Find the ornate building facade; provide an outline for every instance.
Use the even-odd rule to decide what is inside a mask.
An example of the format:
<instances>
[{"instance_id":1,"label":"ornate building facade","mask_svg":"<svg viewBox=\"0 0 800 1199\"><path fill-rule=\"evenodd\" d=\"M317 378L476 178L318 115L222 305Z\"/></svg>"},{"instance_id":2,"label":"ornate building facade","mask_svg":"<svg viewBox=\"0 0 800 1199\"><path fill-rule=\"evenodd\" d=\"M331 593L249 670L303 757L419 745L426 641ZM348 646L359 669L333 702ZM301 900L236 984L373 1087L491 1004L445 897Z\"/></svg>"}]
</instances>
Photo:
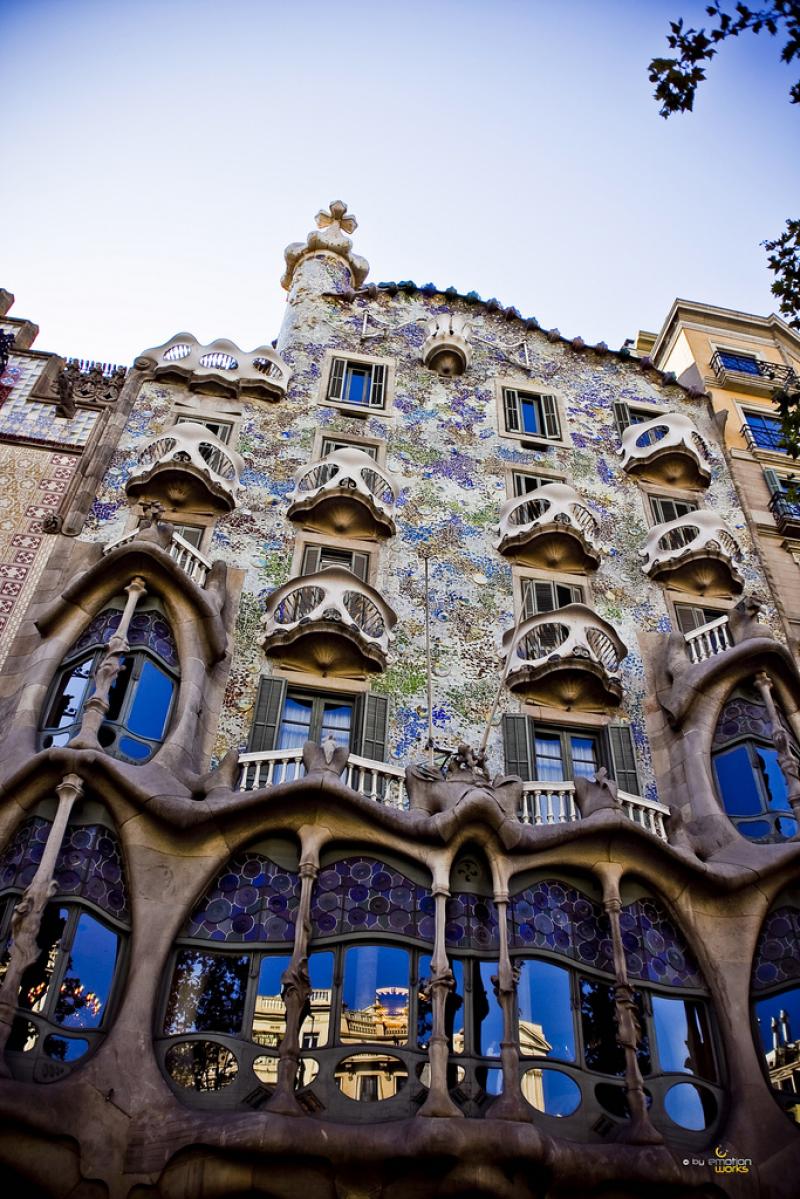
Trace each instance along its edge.
<instances>
[{"instance_id":1,"label":"ornate building facade","mask_svg":"<svg viewBox=\"0 0 800 1199\"><path fill-rule=\"evenodd\" d=\"M276 342L251 351L182 333L139 356L130 370L54 360L45 383L26 383L30 350L6 338L0 435L14 479L43 479L57 454L73 468L42 516L9 509L8 537L37 536L38 567L7 631L0 685L0 890L3 1176L16 1196L133 1199L364 1199L747 1196L790 1199L799 1162L798 1130L800 683L779 603L731 472L708 395L630 353L565 338L495 301L428 284L367 282L369 265L353 251L354 218L336 201L286 254L287 312Z\"/></svg>"}]
</instances>

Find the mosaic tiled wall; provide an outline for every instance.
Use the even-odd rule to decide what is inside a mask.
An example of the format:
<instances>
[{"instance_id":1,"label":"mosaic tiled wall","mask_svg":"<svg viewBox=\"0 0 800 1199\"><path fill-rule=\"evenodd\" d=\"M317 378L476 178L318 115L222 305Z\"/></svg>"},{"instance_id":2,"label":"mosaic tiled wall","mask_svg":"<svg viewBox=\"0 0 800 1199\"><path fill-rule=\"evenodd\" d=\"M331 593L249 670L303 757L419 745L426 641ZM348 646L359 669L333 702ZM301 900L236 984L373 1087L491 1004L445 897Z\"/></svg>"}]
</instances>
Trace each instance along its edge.
<instances>
[{"instance_id":1,"label":"mosaic tiled wall","mask_svg":"<svg viewBox=\"0 0 800 1199\"><path fill-rule=\"evenodd\" d=\"M683 390L650 382L638 365L573 349L477 305L418 294L382 294L348 303L309 294L289 305L278 350L295 371L287 400L275 405L247 404L237 449L248 462L239 510L219 522L209 554L247 571L238 620L238 638L216 751L246 743L259 674L269 669L258 645L265 599L289 574L296 529L284 517L295 470L309 461L317 428L386 439L388 468L401 477L402 490L396 511L398 534L380 547L377 587L399 615L389 668L372 686L391 697L389 760L402 764L418 755L426 734L422 547L430 549L434 658L434 727L438 740L478 742L497 685L501 634L513 625L511 567L494 549L500 505L506 500L506 467L543 468L565 474L600 522L601 565L586 581L587 603L617 630L629 651L621 669L625 691L620 717L632 723L646 795L657 797L643 717L644 679L638 633L671 631L663 590L642 574L640 553L649 525L640 488L620 470L619 441L612 415L613 401L684 409L711 446L713 479L701 503L722 515L742 547L745 592L768 593L704 401L689 399ZM127 510L123 488L138 445L170 424L174 400L205 402L177 385L145 384L93 512L88 536L108 540L123 531ZM318 405L324 353L332 348L396 359L396 387L391 414L358 418ZM532 451L498 434L494 382L500 376L546 384L562 397L567 445ZM419 355L427 317L454 308L469 315L474 361L464 377L444 380L423 367ZM499 727L490 742L492 768L503 767ZM506 692L499 710L519 710L519 702ZM775 610L767 609L765 620L776 623ZM523 369L525 345L531 370Z\"/></svg>"}]
</instances>

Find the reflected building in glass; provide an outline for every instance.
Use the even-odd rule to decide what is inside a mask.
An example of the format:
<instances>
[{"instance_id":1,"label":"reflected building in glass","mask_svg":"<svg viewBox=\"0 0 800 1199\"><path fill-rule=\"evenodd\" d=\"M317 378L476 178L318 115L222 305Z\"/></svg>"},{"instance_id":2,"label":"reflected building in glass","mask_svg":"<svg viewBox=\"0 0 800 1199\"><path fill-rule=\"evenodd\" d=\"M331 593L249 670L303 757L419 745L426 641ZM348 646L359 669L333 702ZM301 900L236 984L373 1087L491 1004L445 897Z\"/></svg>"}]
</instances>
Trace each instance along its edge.
<instances>
[{"instance_id":1,"label":"reflected building in glass","mask_svg":"<svg viewBox=\"0 0 800 1199\"><path fill-rule=\"evenodd\" d=\"M762 400L745 414L750 458L724 437L701 378L680 367L679 338L664 371L640 343L616 351L559 334L513 308L449 286L370 282L346 205L334 201L305 240L286 248L286 315L276 339L250 349L180 333L140 354L128 370L32 352L26 323L3 318L0 451L18 503L0 536L0 1107L11 1133L0 1145L0 1178L20 1198L363 1199L544 1199L548 1196L793 1199L800 1160L800 685L790 628L791 497L769 508L784 520L780 587L762 544L766 517L738 475L779 449L771 403L775 349L759 359L721 339L713 371ZM787 371L800 369L795 338L771 323Z\"/></svg>"}]
</instances>

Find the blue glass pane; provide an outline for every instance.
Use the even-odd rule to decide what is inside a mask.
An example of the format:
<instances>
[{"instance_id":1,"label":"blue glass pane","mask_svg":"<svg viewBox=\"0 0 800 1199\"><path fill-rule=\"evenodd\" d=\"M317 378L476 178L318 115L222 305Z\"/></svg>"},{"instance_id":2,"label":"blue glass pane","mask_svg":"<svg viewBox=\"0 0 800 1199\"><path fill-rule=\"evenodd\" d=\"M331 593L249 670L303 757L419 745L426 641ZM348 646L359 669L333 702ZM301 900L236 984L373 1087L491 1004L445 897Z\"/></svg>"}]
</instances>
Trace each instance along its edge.
<instances>
[{"instance_id":1,"label":"blue glass pane","mask_svg":"<svg viewBox=\"0 0 800 1199\"><path fill-rule=\"evenodd\" d=\"M300 1043L305 1048L312 1048L329 1044L331 1022L334 954L328 950L310 954L308 961L308 969L311 986L310 1010L301 1027Z\"/></svg>"},{"instance_id":2,"label":"blue glass pane","mask_svg":"<svg viewBox=\"0 0 800 1199\"><path fill-rule=\"evenodd\" d=\"M740 355L719 351L719 357L722 365L727 369L755 375L759 374L758 364L756 359L748 355Z\"/></svg>"},{"instance_id":3,"label":"blue glass pane","mask_svg":"<svg viewBox=\"0 0 800 1199\"><path fill-rule=\"evenodd\" d=\"M500 1057L500 1045L503 1038L503 1021L502 1010L496 997L491 977L498 974L499 966L497 962L480 962L473 991L474 1041L475 1049L483 1056Z\"/></svg>"},{"instance_id":4,"label":"blue glass pane","mask_svg":"<svg viewBox=\"0 0 800 1199\"><path fill-rule=\"evenodd\" d=\"M759 939L753 965L753 988L758 991L780 983L795 985L800 978L800 957L797 948L800 943L800 912L792 907L782 906L771 911L765 921ZM796 994L792 991L783 993L788 996ZM795 1026L795 1030L800 1029L800 1021ZM800 1004L800 989L797 994ZM800 1017L800 1006L797 1013Z\"/></svg>"},{"instance_id":5,"label":"blue glass pane","mask_svg":"<svg viewBox=\"0 0 800 1199\"><path fill-rule=\"evenodd\" d=\"M572 736L570 740L573 763L573 777L580 777L593 778L598 766L596 759L596 743L594 739L576 736Z\"/></svg>"},{"instance_id":6,"label":"blue glass pane","mask_svg":"<svg viewBox=\"0 0 800 1199\"><path fill-rule=\"evenodd\" d=\"M241 1031L250 961L250 955L232 956L191 949L182 951L178 954L164 1022L164 1033L171 1034L198 1031L213 1031L235 1035Z\"/></svg>"},{"instance_id":7,"label":"blue glass pane","mask_svg":"<svg viewBox=\"0 0 800 1199\"><path fill-rule=\"evenodd\" d=\"M798 825L796 819L781 816L776 821L776 825L779 835L787 839L794 837L798 831Z\"/></svg>"},{"instance_id":8,"label":"blue glass pane","mask_svg":"<svg viewBox=\"0 0 800 1199\"><path fill-rule=\"evenodd\" d=\"M313 708L313 700L301 700L289 695L285 700L281 722L279 729L276 748L281 749L301 748L309 738Z\"/></svg>"},{"instance_id":9,"label":"blue glass pane","mask_svg":"<svg viewBox=\"0 0 800 1199\"><path fill-rule=\"evenodd\" d=\"M501 1068L480 1068L476 1070L476 1079L489 1096L498 1096L502 1093L503 1087L503 1073Z\"/></svg>"},{"instance_id":10,"label":"blue glass pane","mask_svg":"<svg viewBox=\"0 0 800 1199\"><path fill-rule=\"evenodd\" d=\"M52 703L46 722L46 728L65 728L75 721L82 706L89 683L93 656L76 665L63 677Z\"/></svg>"},{"instance_id":11,"label":"blue glass pane","mask_svg":"<svg viewBox=\"0 0 800 1199\"><path fill-rule=\"evenodd\" d=\"M271 1048L278 1048L286 1030L285 1007L282 996L282 976L292 960L289 955L263 958L260 966L252 1029L252 1039L261 1045Z\"/></svg>"},{"instance_id":12,"label":"blue glass pane","mask_svg":"<svg viewBox=\"0 0 800 1199\"><path fill-rule=\"evenodd\" d=\"M163 735L174 688L172 680L150 660L145 660L136 690L135 697L126 724L131 733L154 740L160 740Z\"/></svg>"},{"instance_id":13,"label":"blue glass pane","mask_svg":"<svg viewBox=\"0 0 800 1199\"><path fill-rule=\"evenodd\" d=\"M88 1050L89 1044L87 1040L80 1038L68 1038L55 1035L48 1035L43 1042L44 1053L49 1057L55 1060L65 1062L72 1062L84 1056Z\"/></svg>"},{"instance_id":14,"label":"blue glass pane","mask_svg":"<svg viewBox=\"0 0 800 1199\"><path fill-rule=\"evenodd\" d=\"M459 961L451 961L450 965L455 981L455 987L448 994L445 1006L445 1033L451 1053L462 1053L464 1049L464 1008L463 963ZM423 990L432 975L432 960L430 956L424 955L419 958L419 971L417 1009L417 1043L419 1048L428 1049L433 1027L432 1005L429 992Z\"/></svg>"},{"instance_id":15,"label":"blue glass pane","mask_svg":"<svg viewBox=\"0 0 800 1199\"><path fill-rule=\"evenodd\" d=\"M542 432L540 416L540 406L539 401L532 398L520 394L520 404L522 415L523 432L539 434Z\"/></svg>"},{"instance_id":16,"label":"blue glass pane","mask_svg":"<svg viewBox=\"0 0 800 1199\"><path fill-rule=\"evenodd\" d=\"M117 747L120 753L137 761L142 761L148 758L155 752L155 748L151 745L140 742L128 737L121 737Z\"/></svg>"},{"instance_id":17,"label":"blue glass pane","mask_svg":"<svg viewBox=\"0 0 800 1199\"><path fill-rule=\"evenodd\" d=\"M674 1123L686 1129L699 1131L705 1129L714 1117L716 1105L710 1092L702 1092L691 1083L678 1083L667 1092L664 1103L667 1114Z\"/></svg>"},{"instance_id":18,"label":"blue glass pane","mask_svg":"<svg viewBox=\"0 0 800 1199\"><path fill-rule=\"evenodd\" d=\"M671 1071L693 1073L692 1064L692 1056L689 1049L689 1029L686 1006L683 1000L656 996L652 997L653 1012L660 1066L663 1071Z\"/></svg>"},{"instance_id":19,"label":"blue glass pane","mask_svg":"<svg viewBox=\"0 0 800 1199\"><path fill-rule=\"evenodd\" d=\"M344 1043L378 1040L384 1043L404 1044L408 1035L408 1006L410 965L408 952L400 948L370 945L359 945L346 950L342 996L341 1039Z\"/></svg>"},{"instance_id":20,"label":"blue glass pane","mask_svg":"<svg viewBox=\"0 0 800 1199\"><path fill-rule=\"evenodd\" d=\"M761 820L754 820L752 821L742 821L737 823L737 829L741 834L749 839L756 840L761 840L769 836L772 831L772 827L767 821Z\"/></svg>"},{"instance_id":21,"label":"blue glass pane","mask_svg":"<svg viewBox=\"0 0 800 1199\"><path fill-rule=\"evenodd\" d=\"M325 740L329 734L337 744L349 748L353 708L353 704L325 703L323 713L320 740Z\"/></svg>"},{"instance_id":22,"label":"blue glass pane","mask_svg":"<svg viewBox=\"0 0 800 1199\"><path fill-rule=\"evenodd\" d=\"M785 452L785 447L782 442L782 435L781 424L778 418L749 413L746 419L747 425L757 447Z\"/></svg>"},{"instance_id":23,"label":"blue glass pane","mask_svg":"<svg viewBox=\"0 0 800 1199\"><path fill-rule=\"evenodd\" d=\"M746 745L737 745L732 749L714 755L714 766L720 793L725 809L730 816L741 816L756 815L763 811L763 802L755 777Z\"/></svg>"},{"instance_id":24,"label":"blue glass pane","mask_svg":"<svg viewBox=\"0 0 800 1199\"><path fill-rule=\"evenodd\" d=\"M344 399L349 403L364 404L368 402L369 398L371 371L367 369L356 369L348 367L345 384L345 390Z\"/></svg>"},{"instance_id":25,"label":"blue glass pane","mask_svg":"<svg viewBox=\"0 0 800 1199\"><path fill-rule=\"evenodd\" d=\"M521 961L517 958L517 963L521 968L518 992L520 1049L523 1054L548 1056L571 1061L575 1059L574 1027L570 997L570 976L568 970L546 961Z\"/></svg>"},{"instance_id":26,"label":"blue glass pane","mask_svg":"<svg viewBox=\"0 0 800 1199\"><path fill-rule=\"evenodd\" d=\"M781 811L792 812L788 797L785 779L778 762L777 752L774 748L757 745L754 749L759 766L767 800L767 807L774 811Z\"/></svg>"},{"instance_id":27,"label":"blue glass pane","mask_svg":"<svg viewBox=\"0 0 800 1199\"><path fill-rule=\"evenodd\" d=\"M525 1098L533 1107L552 1116L561 1118L574 1114L581 1102L581 1091L574 1079L561 1071L537 1068L525 1072L522 1077L522 1091Z\"/></svg>"},{"instance_id":28,"label":"blue glass pane","mask_svg":"<svg viewBox=\"0 0 800 1199\"><path fill-rule=\"evenodd\" d=\"M94 1028L100 1025L104 1016L116 964L119 941L119 936L87 913L82 913L79 918L57 1002L54 1017L56 1022L66 1027L79 1028Z\"/></svg>"},{"instance_id":29,"label":"blue glass pane","mask_svg":"<svg viewBox=\"0 0 800 1199\"><path fill-rule=\"evenodd\" d=\"M796 1042L800 1033L800 987L794 987L764 999L755 1004L756 1019L763 1052L767 1054L785 1044L792 1044Z\"/></svg>"}]
</instances>

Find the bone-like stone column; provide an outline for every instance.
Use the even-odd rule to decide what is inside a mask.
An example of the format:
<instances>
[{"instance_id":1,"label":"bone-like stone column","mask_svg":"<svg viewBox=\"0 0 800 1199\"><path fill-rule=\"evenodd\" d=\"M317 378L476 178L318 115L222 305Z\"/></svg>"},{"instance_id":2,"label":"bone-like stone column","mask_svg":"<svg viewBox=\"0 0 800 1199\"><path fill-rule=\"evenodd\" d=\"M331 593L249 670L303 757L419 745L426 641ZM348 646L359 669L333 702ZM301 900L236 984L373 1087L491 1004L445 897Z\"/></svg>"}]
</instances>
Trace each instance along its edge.
<instances>
[{"instance_id":1,"label":"bone-like stone column","mask_svg":"<svg viewBox=\"0 0 800 1199\"><path fill-rule=\"evenodd\" d=\"M283 1000L285 1005L286 1030L280 1044L276 1088L265 1105L265 1109L285 1115L300 1116L305 1114L296 1099L295 1086L300 1064L300 1028L307 1012L311 993L311 986L308 968L308 948L311 930L310 914L313 886L319 872L318 840L312 838L304 847L300 865L301 892L297 917L292 958L281 979Z\"/></svg>"},{"instance_id":2,"label":"bone-like stone column","mask_svg":"<svg viewBox=\"0 0 800 1199\"><path fill-rule=\"evenodd\" d=\"M98 732L108 710L111 689L121 670L124 655L130 651L127 635L138 600L146 593L145 581L137 575L126 588L127 600L121 619L94 674L95 691L85 705L81 726L76 737L71 740L70 745L75 748L99 748Z\"/></svg>"},{"instance_id":3,"label":"bone-like stone column","mask_svg":"<svg viewBox=\"0 0 800 1199\"><path fill-rule=\"evenodd\" d=\"M421 1117L463 1117L464 1113L451 1099L448 1089L448 1078L449 1047L446 1032L446 1006L448 998L455 987L455 979L450 966L445 943L446 903L449 896L449 888L442 883L434 880L433 891L435 906L435 929L434 950L431 961L431 976L425 989L430 1000L432 1012L432 1032L429 1045L430 1080L428 1094L417 1114Z\"/></svg>"},{"instance_id":4,"label":"bone-like stone column","mask_svg":"<svg viewBox=\"0 0 800 1199\"><path fill-rule=\"evenodd\" d=\"M642 1033L637 1014L633 989L629 981L620 923L621 900L619 886L622 867L616 863L597 863L594 867L602 882L604 909L609 919L616 981L614 990L618 1044L623 1048L625 1059L625 1089L630 1115L629 1125L623 1130L619 1139L633 1144L662 1144L664 1139L653 1126L648 1113L643 1080L637 1057L637 1049Z\"/></svg>"},{"instance_id":5,"label":"bone-like stone column","mask_svg":"<svg viewBox=\"0 0 800 1199\"><path fill-rule=\"evenodd\" d=\"M755 682L764 702L769 717L772 742L777 752L778 762L787 786L787 794L795 819L800 823L800 765L791 750L789 737L779 717L772 694L773 682L766 671L759 671L755 676Z\"/></svg>"},{"instance_id":6,"label":"bone-like stone column","mask_svg":"<svg viewBox=\"0 0 800 1199\"><path fill-rule=\"evenodd\" d=\"M56 888L53 874L73 806L83 792L83 783L79 776L68 773L57 787L58 806L36 874L16 905L11 921L12 947L6 972L0 991L0 1077L10 1077L10 1072L3 1056L10 1034L16 1011L21 980L25 972L36 960L40 951L37 940L44 911Z\"/></svg>"},{"instance_id":7,"label":"bone-like stone column","mask_svg":"<svg viewBox=\"0 0 800 1199\"><path fill-rule=\"evenodd\" d=\"M531 1122L532 1117L529 1107L523 1098L521 1090L518 1029L517 1021L519 969L512 962L509 953L507 915L509 899L507 892L497 892L494 897L498 915L499 937L499 963L498 974L492 977L492 984L503 1015L503 1037L500 1048L503 1079L503 1092L488 1110L487 1117Z\"/></svg>"}]
</instances>

